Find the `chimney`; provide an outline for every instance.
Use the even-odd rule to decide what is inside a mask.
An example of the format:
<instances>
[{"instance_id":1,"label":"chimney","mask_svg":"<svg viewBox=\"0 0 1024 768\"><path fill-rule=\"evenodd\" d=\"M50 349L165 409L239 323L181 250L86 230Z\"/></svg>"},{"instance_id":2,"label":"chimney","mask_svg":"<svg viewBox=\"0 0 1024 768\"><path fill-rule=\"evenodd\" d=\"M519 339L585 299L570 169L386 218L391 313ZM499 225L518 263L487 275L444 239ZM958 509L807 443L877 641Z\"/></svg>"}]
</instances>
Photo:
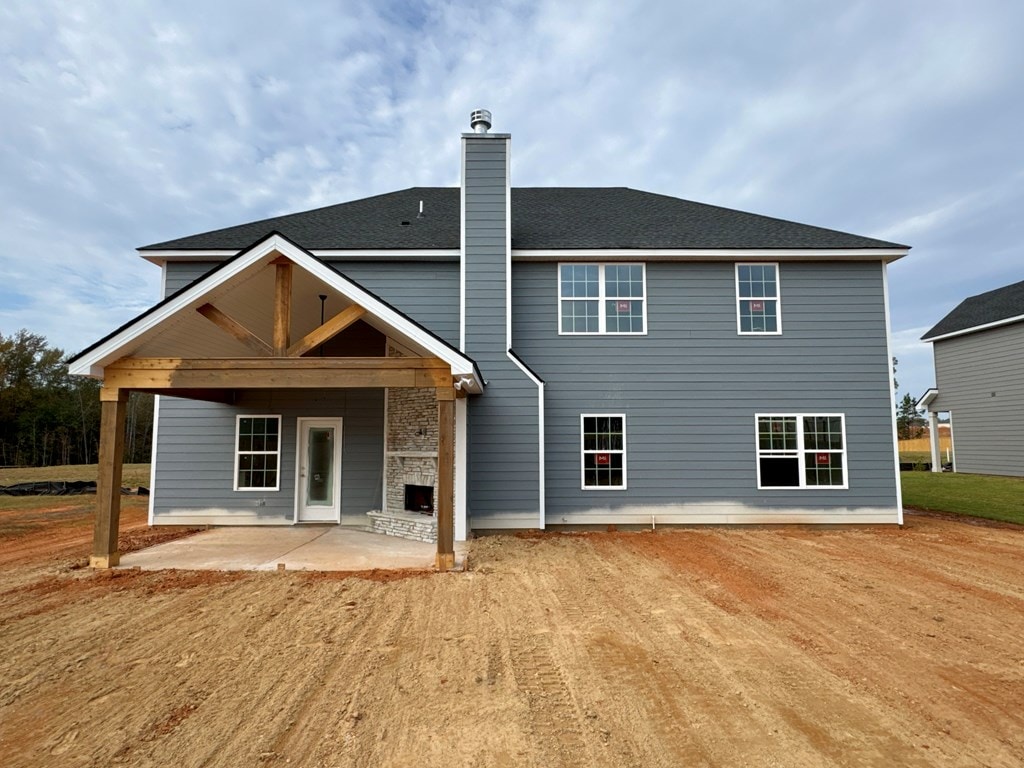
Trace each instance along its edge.
<instances>
[{"instance_id":1,"label":"chimney","mask_svg":"<svg viewBox=\"0 0 1024 768\"><path fill-rule=\"evenodd\" d=\"M460 348L479 361L492 355L504 358L509 345L508 311L510 270L510 193L509 164L510 134L489 133L492 115L487 109L476 109L470 115L471 132L462 134L462 159L461 212L462 216L461 273L462 308Z\"/></svg>"}]
</instances>

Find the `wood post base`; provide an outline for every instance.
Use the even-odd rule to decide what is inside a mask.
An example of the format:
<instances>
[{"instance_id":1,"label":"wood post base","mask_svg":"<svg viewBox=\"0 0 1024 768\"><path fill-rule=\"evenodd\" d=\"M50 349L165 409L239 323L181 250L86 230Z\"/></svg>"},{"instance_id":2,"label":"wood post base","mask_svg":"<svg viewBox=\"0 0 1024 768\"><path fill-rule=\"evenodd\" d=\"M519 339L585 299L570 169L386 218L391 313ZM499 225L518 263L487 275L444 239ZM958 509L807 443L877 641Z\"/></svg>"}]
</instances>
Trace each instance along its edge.
<instances>
[{"instance_id":1,"label":"wood post base","mask_svg":"<svg viewBox=\"0 0 1024 768\"><path fill-rule=\"evenodd\" d=\"M119 553L115 552L109 555L92 555L89 559L89 567L96 569L106 569L114 567L119 564Z\"/></svg>"},{"instance_id":2,"label":"wood post base","mask_svg":"<svg viewBox=\"0 0 1024 768\"><path fill-rule=\"evenodd\" d=\"M454 553L436 553L436 569L441 572L446 572L454 569L455 565L455 557Z\"/></svg>"}]
</instances>

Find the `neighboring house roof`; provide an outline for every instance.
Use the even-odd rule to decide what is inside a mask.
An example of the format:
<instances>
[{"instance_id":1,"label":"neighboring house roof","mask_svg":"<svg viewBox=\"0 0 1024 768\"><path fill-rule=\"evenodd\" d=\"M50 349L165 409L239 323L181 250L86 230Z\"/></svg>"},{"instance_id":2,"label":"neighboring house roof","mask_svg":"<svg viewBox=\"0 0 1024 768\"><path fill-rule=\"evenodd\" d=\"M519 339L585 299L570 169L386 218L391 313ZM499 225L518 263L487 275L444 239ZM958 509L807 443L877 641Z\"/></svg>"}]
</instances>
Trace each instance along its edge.
<instances>
[{"instance_id":1,"label":"neighboring house roof","mask_svg":"<svg viewBox=\"0 0 1024 768\"><path fill-rule=\"evenodd\" d=\"M957 335L985 328L1024 320L1024 280L1007 286L970 297L964 300L923 336L922 340L935 340L942 337Z\"/></svg>"},{"instance_id":2,"label":"neighboring house roof","mask_svg":"<svg viewBox=\"0 0 1024 768\"><path fill-rule=\"evenodd\" d=\"M364 321L410 345L449 364L454 375L465 379L468 391L479 392L482 388L482 378L474 360L378 296L279 233L272 232L160 302L77 354L68 361L71 374L101 377L104 366L160 342L155 339L168 330L174 320L194 323L197 328L185 327L184 337L202 338L206 322L194 311L216 293L222 300L232 290L240 291L253 284L252 276L279 255L285 256L311 276L317 290L333 291L345 300L359 305L367 311ZM227 344L237 344L226 333L219 337ZM170 356L166 350L160 349L152 356L163 357ZM311 303L306 309L315 313L316 305Z\"/></svg>"},{"instance_id":3,"label":"neighboring house roof","mask_svg":"<svg viewBox=\"0 0 1024 768\"><path fill-rule=\"evenodd\" d=\"M511 235L513 248L529 250L552 249L866 249L907 248L900 244L627 188L554 188L512 188ZM352 249L399 250L460 248L460 192L459 188L417 187L409 189L254 222L144 246L139 251L188 250L238 250L276 230L307 250ZM418 216L422 200L423 216Z\"/></svg>"}]
</instances>

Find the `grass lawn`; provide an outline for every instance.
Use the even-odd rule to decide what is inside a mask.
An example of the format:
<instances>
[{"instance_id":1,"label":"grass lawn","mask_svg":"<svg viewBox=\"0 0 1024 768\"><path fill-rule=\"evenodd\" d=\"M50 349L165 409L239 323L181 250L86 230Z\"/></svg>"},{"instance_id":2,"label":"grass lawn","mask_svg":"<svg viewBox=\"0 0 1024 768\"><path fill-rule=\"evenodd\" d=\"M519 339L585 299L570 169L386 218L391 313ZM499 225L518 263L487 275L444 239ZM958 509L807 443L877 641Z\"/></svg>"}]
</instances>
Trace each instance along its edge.
<instances>
[{"instance_id":1,"label":"grass lawn","mask_svg":"<svg viewBox=\"0 0 1024 768\"><path fill-rule=\"evenodd\" d=\"M0 469L0 486L4 486L27 482L58 481L95 481L97 477L97 465L69 465L34 468L18 468ZM124 464L122 472L122 486L129 487L150 486L150 464Z\"/></svg>"},{"instance_id":2,"label":"grass lawn","mask_svg":"<svg viewBox=\"0 0 1024 768\"><path fill-rule=\"evenodd\" d=\"M901 472L904 505L923 510L948 512L1020 524L1024 524L1024 479L996 476L922 472Z\"/></svg>"},{"instance_id":3,"label":"grass lawn","mask_svg":"<svg viewBox=\"0 0 1024 768\"><path fill-rule=\"evenodd\" d=\"M901 463L931 463L931 456L929 451L901 451L899 454L899 459Z\"/></svg>"}]
</instances>

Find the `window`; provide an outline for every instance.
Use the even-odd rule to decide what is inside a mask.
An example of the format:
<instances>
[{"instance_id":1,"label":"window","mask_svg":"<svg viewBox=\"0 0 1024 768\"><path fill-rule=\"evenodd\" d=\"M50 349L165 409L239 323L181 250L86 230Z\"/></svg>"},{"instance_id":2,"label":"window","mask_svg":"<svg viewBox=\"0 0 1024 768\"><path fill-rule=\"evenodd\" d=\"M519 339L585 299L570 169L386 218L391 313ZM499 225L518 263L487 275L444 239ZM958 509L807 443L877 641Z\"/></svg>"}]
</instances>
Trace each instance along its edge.
<instances>
[{"instance_id":1,"label":"window","mask_svg":"<svg viewBox=\"0 0 1024 768\"><path fill-rule=\"evenodd\" d=\"M582 489L626 489L626 468L624 415L590 415L582 414L581 419L582 473Z\"/></svg>"},{"instance_id":2,"label":"window","mask_svg":"<svg viewBox=\"0 0 1024 768\"><path fill-rule=\"evenodd\" d=\"M781 334L781 326L778 269L778 264L736 264L736 275L738 332L742 334Z\"/></svg>"},{"instance_id":3,"label":"window","mask_svg":"<svg viewBox=\"0 0 1024 768\"><path fill-rule=\"evenodd\" d=\"M560 264L559 271L560 334L642 334L646 332L645 280L645 268L643 264Z\"/></svg>"},{"instance_id":4,"label":"window","mask_svg":"<svg viewBox=\"0 0 1024 768\"><path fill-rule=\"evenodd\" d=\"M235 490L279 490L280 416L238 416L236 428L236 449Z\"/></svg>"},{"instance_id":5,"label":"window","mask_svg":"<svg viewBox=\"0 0 1024 768\"><path fill-rule=\"evenodd\" d=\"M758 474L758 488L819 487L848 488L845 466L845 421L843 415L756 415Z\"/></svg>"}]
</instances>

